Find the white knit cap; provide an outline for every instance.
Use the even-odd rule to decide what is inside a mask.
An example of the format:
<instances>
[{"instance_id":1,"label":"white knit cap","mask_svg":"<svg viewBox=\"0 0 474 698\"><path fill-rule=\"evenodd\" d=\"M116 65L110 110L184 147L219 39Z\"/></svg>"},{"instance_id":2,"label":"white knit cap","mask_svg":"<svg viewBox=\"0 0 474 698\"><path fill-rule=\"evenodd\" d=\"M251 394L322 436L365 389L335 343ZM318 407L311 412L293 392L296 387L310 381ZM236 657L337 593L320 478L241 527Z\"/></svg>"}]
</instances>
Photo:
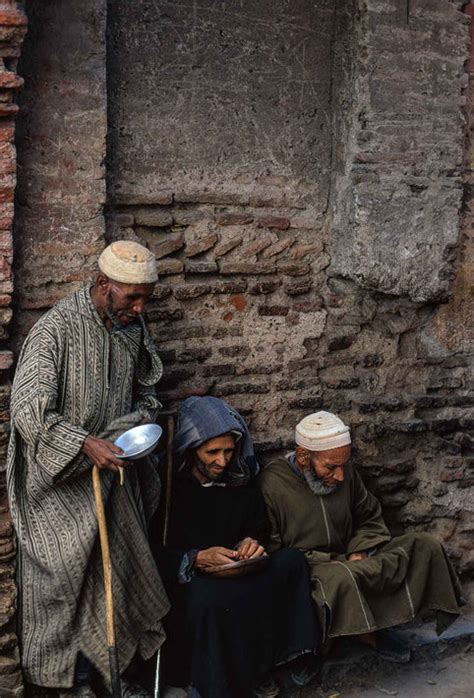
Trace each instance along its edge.
<instances>
[{"instance_id":1,"label":"white knit cap","mask_svg":"<svg viewBox=\"0 0 474 698\"><path fill-rule=\"evenodd\" d=\"M349 427L345 425L341 419L334 414L324 411L320 411L304 417L295 428L295 438L296 444L310 451L325 451L343 446L349 445L351 442Z\"/></svg>"},{"instance_id":2,"label":"white knit cap","mask_svg":"<svg viewBox=\"0 0 474 698\"><path fill-rule=\"evenodd\" d=\"M128 284L154 283L158 280L155 256L148 249L136 242L125 240L121 240L111 243L101 254L98 261L99 269L108 277L113 280Z\"/></svg>"}]
</instances>

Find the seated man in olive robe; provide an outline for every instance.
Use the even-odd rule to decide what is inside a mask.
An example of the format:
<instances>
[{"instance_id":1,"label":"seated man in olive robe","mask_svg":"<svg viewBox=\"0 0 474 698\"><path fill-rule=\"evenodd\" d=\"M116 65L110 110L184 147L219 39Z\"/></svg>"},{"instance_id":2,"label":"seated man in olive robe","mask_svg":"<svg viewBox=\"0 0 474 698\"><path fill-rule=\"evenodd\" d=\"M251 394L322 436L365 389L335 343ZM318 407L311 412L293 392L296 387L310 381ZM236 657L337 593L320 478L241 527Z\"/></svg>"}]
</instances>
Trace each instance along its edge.
<instances>
[{"instance_id":1,"label":"seated man in olive robe","mask_svg":"<svg viewBox=\"0 0 474 698\"><path fill-rule=\"evenodd\" d=\"M296 427L296 450L268 464L261 475L260 483L266 502L272 526L272 533L269 551L291 546L304 551L311 568L312 592L325 640L342 636L357 636L387 659L400 662L410 660L410 652L389 633L375 631L411 621L418 613L437 611L437 633L442 632L457 616L462 600L459 582L440 542L427 533L415 532L392 538L383 520L379 502L366 488L359 474L350 464L351 442L349 428L335 415L322 411L305 417Z\"/></svg>"},{"instance_id":2,"label":"seated man in olive robe","mask_svg":"<svg viewBox=\"0 0 474 698\"><path fill-rule=\"evenodd\" d=\"M266 556L265 547L269 532L269 523L263 498L253 479L258 469L248 429L242 417L223 401L212 397L192 397L184 402L179 414L175 442L176 467L173 482L167 546L157 548L157 561L171 599L172 609L165 622L167 637L163 652L163 676L168 688L164 696L186 696L185 687L192 686L192 695L204 698L245 698L249 696L277 696L280 690L270 674L271 667L298 657L292 665L294 679L304 684L306 652L311 657L319 645L319 631L312 602L307 564L303 554L296 550L286 549L267 556L268 563L263 569L248 575L231 578L212 578L215 566Z\"/></svg>"}]
</instances>

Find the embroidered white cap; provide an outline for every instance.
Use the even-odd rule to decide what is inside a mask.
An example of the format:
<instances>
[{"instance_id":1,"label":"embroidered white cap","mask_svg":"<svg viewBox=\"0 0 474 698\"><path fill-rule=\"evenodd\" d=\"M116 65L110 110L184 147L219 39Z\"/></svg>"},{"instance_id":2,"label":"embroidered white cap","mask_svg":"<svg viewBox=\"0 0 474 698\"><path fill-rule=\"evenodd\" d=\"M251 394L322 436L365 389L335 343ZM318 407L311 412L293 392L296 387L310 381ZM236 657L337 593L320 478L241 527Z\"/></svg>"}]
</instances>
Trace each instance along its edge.
<instances>
[{"instance_id":1,"label":"embroidered white cap","mask_svg":"<svg viewBox=\"0 0 474 698\"><path fill-rule=\"evenodd\" d=\"M296 444L310 451L324 451L348 445L351 443L350 431L340 418L333 414L325 411L320 411L307 416L300 421L296 427L295 432L295 440Z\"/></svg>"},{"instance_id":2,"label":"embroidered white cap","mask_svg":"<svg viewBox=\"0 0 474 698\"><path fill-rule=\"evenodd\" d=\"M112 243L104 249L99 258L98 263L100 271L113 280L127 284L155 283L158 279L155 256L147 248L136 242L127 240L121 240Z\"/></svg>"}]
</instances>

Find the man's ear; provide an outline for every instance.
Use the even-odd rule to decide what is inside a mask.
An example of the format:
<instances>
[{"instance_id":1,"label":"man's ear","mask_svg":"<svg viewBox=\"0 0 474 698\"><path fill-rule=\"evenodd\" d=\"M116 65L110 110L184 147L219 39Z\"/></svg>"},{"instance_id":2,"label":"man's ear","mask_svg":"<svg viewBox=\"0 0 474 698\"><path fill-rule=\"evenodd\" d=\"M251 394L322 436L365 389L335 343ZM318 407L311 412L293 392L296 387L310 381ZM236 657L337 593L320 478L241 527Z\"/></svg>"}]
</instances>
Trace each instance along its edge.
<instances>
[{"instance_id":1,"label":"man's ear","mask_svg":"<svg viewBox=\"0 0 474 698\"><path fill-rule=\"evenodd\" d=\"M104 274L103 273L99 273L96 280L96 287L102 295L106 295L108 293L110 281L108 277Z\"/></svg>"},{"instance_id":2,"label":"man's ear","mask_svg":"<svg viewBox=\"0 0 474 698\"><path fill-rule=\"evenodd\" d=\"M310 463L310 452L306 449L302 447L297 446L295 451L296 461L299 467L303 469L308 467Z\"/></svg>"}]
</instances>

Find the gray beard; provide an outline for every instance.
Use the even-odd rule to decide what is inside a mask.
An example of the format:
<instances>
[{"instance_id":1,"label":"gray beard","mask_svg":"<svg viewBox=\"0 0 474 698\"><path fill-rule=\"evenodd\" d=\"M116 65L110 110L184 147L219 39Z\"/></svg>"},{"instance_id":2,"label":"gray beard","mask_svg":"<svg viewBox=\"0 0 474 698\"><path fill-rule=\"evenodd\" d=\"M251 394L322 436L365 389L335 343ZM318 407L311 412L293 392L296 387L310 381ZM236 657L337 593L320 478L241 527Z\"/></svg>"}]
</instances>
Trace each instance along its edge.
<instances>
[{"instance_id":1,"label":"gray beard","mask_svg":"<svg viewBox=\"0 0 474 698\"><path fill-rule=\"evenodd\" d=\"M324 496L329 495L333 493L338 489L338 485L330 486L324 484L317 476L312 468L306 468L301 472L303 472L306 482L313 493L313 494L318 495Z\"/></svg>"}]
</instances>

